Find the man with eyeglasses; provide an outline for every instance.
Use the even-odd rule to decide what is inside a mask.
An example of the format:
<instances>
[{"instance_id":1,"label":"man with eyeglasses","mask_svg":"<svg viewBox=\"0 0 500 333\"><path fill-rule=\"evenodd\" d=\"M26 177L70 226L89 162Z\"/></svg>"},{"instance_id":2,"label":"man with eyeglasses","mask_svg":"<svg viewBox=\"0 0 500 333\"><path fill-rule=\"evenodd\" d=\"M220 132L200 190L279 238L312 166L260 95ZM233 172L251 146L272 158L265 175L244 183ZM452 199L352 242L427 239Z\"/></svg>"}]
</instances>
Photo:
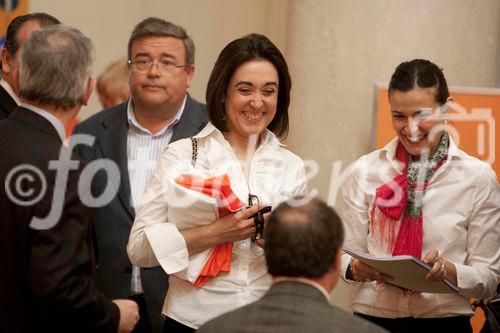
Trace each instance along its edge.
<instances>
[{"instance_id":1,"label":"man with eyeglasses","mask_svg":"<svg viewBox=\"0 0 500 333\"><path fill-rule=\"evenodd\" d=\"M161 312L168 285L168 277L161 267L139 269L131 265L126 250L130 229L143 193L161 155L168 143L197 134L208 122L206 106L192 99L187 92L195 72L194 57L195 50L194 43L182 27L158 18L146 18L135 27L129 40L128 49L129 82L131 97L127 102L98 113L76 127L74 134L89 134L95 137L94 146L77 145L74 150L82 159L88 162L101 159L110 159L118 165L121 176L120 183L116 184L103 172L97 173L92 181L91 190L94 197L99 197L108 186L118 186L118 193L109 204L93 209L98 251L97 281L99 289L112 298L130 297L139 303L141 319L134 332L162 332Z\"/></svg>"}]
</instances>

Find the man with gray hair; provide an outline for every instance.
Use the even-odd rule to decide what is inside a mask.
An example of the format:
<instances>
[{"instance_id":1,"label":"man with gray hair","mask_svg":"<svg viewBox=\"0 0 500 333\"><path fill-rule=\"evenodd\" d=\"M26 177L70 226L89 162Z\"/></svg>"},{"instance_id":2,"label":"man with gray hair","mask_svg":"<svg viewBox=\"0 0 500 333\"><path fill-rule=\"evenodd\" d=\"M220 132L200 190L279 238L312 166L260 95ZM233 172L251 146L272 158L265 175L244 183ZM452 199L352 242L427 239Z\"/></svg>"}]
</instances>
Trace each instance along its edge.
<instances>
[{"instance_id":1,"label":"man with gray hair","mask_svg":"<svg viewBox=\"0 0 500 333\"><path fill-rule=\"evenodd\" d=\"M61 23L56 18L46 13L32 13L15 17L10 23L7 28L5 44L1 51L1 72L2 78L0 81L0 119L8 117L17 107L19 103L18 92L18 88L14 83L14 76L17 75L19 65L18 54L18 50L26 41L32 32L37 30L43 27Z\"/></svg>"},{"instance_id":2,"label":"man with gray hair","mask_svg":"<svg viewBox=\"0 0 500 333\"><path fill-rule=\"evenodd\" d=\"M331 292L336 284L340 274L342 246L344 237L342 222L334 210L318 199L307 200L301 199L282 203L272 212L266 226L264 251L267 265L274 282L270 289L260 300L211 320L199 329L199 333L238 333L312 332L322 332L383 333L384 329L329 304Z\"/></svg>"},{"instance_id":3,"label":"man with gray hair","mask_svg":"<svg viewBox=\"0 0 500 333\"><path fill-rule=\"evenodd\" d=\"M79 194L78 184L82 167L78 161L70 159L70 152L65 146L65 127L77 114L82 106L87 104L93 88L93 81L90 77L93 54L93 43L76 29L60 25L56 25L33 32L20 51L20 70L14 77L14 84L19 85L20 107L6 119L0 121L0 155L2 159L0 166L0 178L5 180L5 185L0 187L0 261L3 267L0 277L0 284L3 288L0 300L0 332L130 332L139 318L137 304L128 300L109 300L96 289L93 281L94 263L89 213L82 203ZM54 207L62 207L57 217L52 214Z\"/></svg>"},{"instance_id":4,"label":"man with gray hair","mask_svg":"<svg viewBox=\"0 0 500 333\"><path fill-rule=\"evenodd\" d=\"M131 96L128 101L100 112L75 127L74 133L90 134L96 138L93 147L78 146L75 151L83 159L89 162L105 158L113 161L120 167L121 179L118 185L101 172L94 177L91 188L93 195L98 197L108 185L117 187L118 194L108 205L94 209L92 213L96 230L99 255L97 273L98 286L108 297L131 298L139 303L141 318L136 331L161 333L163 329L161 314L168 284L168 277L161 267L143 268L133 267L127 255L126 247L136 211L146 186L153 173L163 151L170 142L195 135L206 125L208 118L205 106L190 97L187 91L191 84L195 69L194 61L195 49L193 41L182 27L159 18L150 17L137 24L132 33L128 45L129 84Z\"/></svg>"}]
</instances>

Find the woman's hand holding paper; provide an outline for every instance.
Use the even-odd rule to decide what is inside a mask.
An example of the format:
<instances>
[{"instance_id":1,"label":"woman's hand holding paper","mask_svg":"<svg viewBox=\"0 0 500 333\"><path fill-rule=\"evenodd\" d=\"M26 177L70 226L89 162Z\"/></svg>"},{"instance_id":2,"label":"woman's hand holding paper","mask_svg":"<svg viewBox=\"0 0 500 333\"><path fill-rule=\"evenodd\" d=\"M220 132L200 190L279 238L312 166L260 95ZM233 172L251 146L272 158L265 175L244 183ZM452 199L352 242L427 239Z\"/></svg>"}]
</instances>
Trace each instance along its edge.
<instances>
[{"instance_id":1,"label":"woman's hand holding paper","mask_svg":"<svg viewBox=\"0 0 500 333\"><path fill-rule=\"evenodd\" d=\"M456 268L454 264L440 257L437 249L432 249L424 256L423 261L433 266L429 272L426 277L427 280L441 280L445 278L457 286L457 275Z\"/></svg>"}]
</instances>

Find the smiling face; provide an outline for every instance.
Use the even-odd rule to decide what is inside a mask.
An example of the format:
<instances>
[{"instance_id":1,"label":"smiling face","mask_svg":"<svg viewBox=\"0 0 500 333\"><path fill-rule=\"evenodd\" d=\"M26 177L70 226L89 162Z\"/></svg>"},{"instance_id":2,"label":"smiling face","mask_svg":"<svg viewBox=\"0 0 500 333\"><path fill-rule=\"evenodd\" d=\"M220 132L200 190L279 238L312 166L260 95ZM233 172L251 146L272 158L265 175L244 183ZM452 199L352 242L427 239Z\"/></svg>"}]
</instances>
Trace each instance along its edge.
<instances>
[{"instance_id":1,"label":"smiling face","mask_svg":"<svg viewBox=\"0 0 500 333\"><path fill-rule=\"evenodd\" d=\"M226 92L225 105L227 120L228 136L240 140L247 140L253 135L258 135L262 133L271 122L276 114L277 107L279 78L277 70L272 63L266 60L256 59L244 63L237 68L230 79Z\"/></svg>"},{"instance_id":2,"label":"smiling face","mask_svg":"<svg viewBox=\"0 0 500 333\"><path fill-rule=\"evenodd\" d=\"M436 87L429 88L414 88L406 92L395 90L391 90L389 96L389 102L391 106L393 127L400 141L403 145L408 153L417 158L423 153L429 150L429 158L437 149L442 130L441 125L442 115L440 111L440 105L436 100Z\"/></svg>"},{"instance_id":3,"label":"smiling face","mask_svg":"<svg viewBox=\"0 0 500 333\"><path fill-rule=\"evenodd\" d=\"M154 63L146 71L138 70L133 64L130 69L129 80L130 89L132 98L136 112L146 112L161 109L168 113L175 113L181 106L187 90L191 83L194 70L194 65L189 65L185 67L175 67L168 71L160 71L157 65L160 62L170 62L176 65L181 65L185 64L185 48L182 40L174 37L152 36L147 36L134 41L131 48L131 61L150 61Z\"/></svg>"}]
</instances>

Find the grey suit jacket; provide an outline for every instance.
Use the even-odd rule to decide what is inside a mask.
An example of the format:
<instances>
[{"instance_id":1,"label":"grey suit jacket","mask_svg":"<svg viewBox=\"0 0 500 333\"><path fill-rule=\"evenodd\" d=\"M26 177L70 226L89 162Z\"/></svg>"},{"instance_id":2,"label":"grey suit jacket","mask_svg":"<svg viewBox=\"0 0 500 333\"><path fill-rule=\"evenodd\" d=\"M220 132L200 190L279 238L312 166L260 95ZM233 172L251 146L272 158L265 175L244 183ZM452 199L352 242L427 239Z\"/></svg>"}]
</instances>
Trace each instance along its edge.
<instances>
[{"instance_id":1,"label":"grey suit jacket","mask_svg":"<svg viewBox=\"0 0 500 333\"><path fill-rule=\"evenodd\" d=\"M92 180L91 189L93 197L101 196L109 181L112 186L118 187L118 193L107 206L94 208L92 212L97 243L97 267L96 274L98 288L107 296L111 298L126 298L130 295L132 266L129 260L126 250L129 234L135 215L131 199L130 181L128 176L127 139L128 124L127 113L127 102L97 113L74 128L73 134L88 134L96 137L93 146L78 145L75 150L83 161L88 162L100 159L110 159L118 165L121 173L121 180L119 184L113 184L104 172L98 172ZM161 332L162 328L161 313L168 285L168 275L159 267L141 269L141 276L147 307L154 332ZM179 121L175 126L171 142L197 134L206 124L208 120L206 106L197 102L188 95L184 111Z\"/></svg>"},{"instance_id":2,"label":"grey suit jacket","mask_svg":"<svg viewBox=\"0 0 500 333\"><path fill-rule=\"evenodd\" d=\"M273 284L270 289L260 300L211 320L200 328L197 332L204 333L216 332L221 333L228 332L235 333L268 333L331 332L382 333L387 331L365 320L355 316L329 304L324 295L317 288L303 283L291 281L284 281Z\"/></svg>"}]
</instances>

